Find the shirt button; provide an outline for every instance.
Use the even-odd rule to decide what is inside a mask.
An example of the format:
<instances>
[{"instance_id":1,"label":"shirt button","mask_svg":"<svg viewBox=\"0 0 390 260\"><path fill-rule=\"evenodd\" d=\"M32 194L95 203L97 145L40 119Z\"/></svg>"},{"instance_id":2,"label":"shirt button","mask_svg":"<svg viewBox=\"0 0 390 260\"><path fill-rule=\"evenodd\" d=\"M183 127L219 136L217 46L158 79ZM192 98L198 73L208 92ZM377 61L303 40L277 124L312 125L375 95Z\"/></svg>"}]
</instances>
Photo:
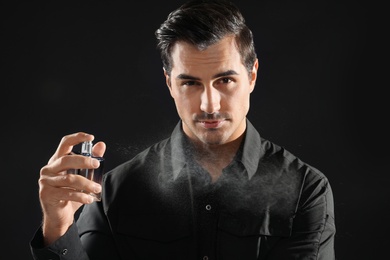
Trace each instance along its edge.
<instances>
[{"instance_id":1,"label":"shirt button","mask_svg":"<svg viewBox=\"0 0 390 260\"><path fill-rule=\"evenodd\" d=\"M204 260L208 260L209 259L208 256L204 256L203 259Z\"/></svg>"},{"instance_id":2,"label":"shirt button","mask_svg":"<svg viewBox=\"0 0 390 260\"><path fill-rule=\"evenodd\" d=\"M205 209L206 207L206 210L210 211L211 209L211 205L206 205Z\"/></svg>"},{"instance_id":3,"label":"shirt button","mask_svg":"<svg viewBox=\"0 0 390 260\"><path fill-rule=\"evenodd\" d=\"M68 251L67 249L63 249L61 252L62 255L66 255Z\"/></svg>"}]
</instances>

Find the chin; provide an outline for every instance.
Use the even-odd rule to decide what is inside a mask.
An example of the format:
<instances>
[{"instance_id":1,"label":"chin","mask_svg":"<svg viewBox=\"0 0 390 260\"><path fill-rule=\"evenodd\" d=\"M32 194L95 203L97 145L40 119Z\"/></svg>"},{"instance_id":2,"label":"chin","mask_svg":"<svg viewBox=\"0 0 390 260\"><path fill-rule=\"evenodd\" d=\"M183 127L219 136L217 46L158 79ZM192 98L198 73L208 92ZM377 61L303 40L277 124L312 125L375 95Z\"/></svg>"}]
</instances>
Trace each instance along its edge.
<instances>
[{"instance_id":1,"label":"chin","mask_svg":"<svg viewBox=\"0 0 390 260\"><path fill-rule=\"evenodd\" d=\"M211 129L213 130L208 130L207 133L203 134L200 139L202 142L208 145L220 145L226 143L226 139L227 140L223 134L219 133L218 129Z\"/></svg>"}]
</instances>

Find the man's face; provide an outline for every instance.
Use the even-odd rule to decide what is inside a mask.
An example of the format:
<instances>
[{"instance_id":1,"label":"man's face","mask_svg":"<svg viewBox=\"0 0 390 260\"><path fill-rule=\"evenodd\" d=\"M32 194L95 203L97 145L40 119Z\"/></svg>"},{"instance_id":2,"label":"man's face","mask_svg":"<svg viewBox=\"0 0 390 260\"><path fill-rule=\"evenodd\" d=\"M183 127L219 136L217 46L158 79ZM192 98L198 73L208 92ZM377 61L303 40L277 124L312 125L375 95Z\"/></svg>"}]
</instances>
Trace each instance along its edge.
<instances>
[{"instance_id":1,"label":"man's face","mask_svg":"<svg viewBox=\"0 0 390 260\"><path fill-rule=\"evenodd\" d=\"M218 145L227 143L236 139L245 131L246 125L245 119L249 109L250 95L254 88L257 73L258 61L256 60L250 75L242 63L233 37L226 38L202 51L188 43L180 42L174 46L172 54L173 67L170 76L165 73L167 85L174 100L179 116L183 122L183 130L191 140L210 145Z\"/></svg>"}]
</instances>

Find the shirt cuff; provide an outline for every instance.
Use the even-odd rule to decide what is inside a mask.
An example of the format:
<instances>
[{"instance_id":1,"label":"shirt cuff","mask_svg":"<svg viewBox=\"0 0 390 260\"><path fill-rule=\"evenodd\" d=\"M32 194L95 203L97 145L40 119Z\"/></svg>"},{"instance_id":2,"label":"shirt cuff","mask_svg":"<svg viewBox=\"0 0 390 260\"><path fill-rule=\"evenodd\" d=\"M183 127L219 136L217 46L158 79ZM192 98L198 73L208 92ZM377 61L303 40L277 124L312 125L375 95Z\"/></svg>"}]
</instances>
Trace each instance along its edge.
<instances>
[{"instance_id":1,"label":"shirt cuff","mask_svg":"<svg viewBox=\"0 0 390 260\"><path fill-rule=\"evenodd\" d=\"M35 260L51 259L64 260L72 260L76 259L81 260L89 260L88 256L82 246L81 242L79 238L77 226L73 223L64 235L58 239L52 244L45 247L44 244L42 225L38 228L34 236L30 242L30 247L32 255Z\"/></svg>"}]
</instances>

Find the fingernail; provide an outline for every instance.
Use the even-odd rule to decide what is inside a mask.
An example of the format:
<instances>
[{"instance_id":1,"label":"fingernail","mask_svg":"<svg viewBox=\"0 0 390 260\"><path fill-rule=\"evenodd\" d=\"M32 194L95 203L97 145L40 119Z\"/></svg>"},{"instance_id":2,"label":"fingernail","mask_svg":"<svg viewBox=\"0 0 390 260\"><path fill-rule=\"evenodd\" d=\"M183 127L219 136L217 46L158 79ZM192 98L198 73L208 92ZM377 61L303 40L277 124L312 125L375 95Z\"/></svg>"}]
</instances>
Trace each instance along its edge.
<instances>
[{"instance_id":1,"label":"fingernail","mask_svg":"<svg viewBox=\"0 0 390 260\"><path fill-rule=\"evenodd\" d=\"M94 168L98 168L100 164L100 162L96 159L92 159L92 165Z\"/></svg>"},{"instance_id":2,"label":"fingernail","mask_svg":"<svg viewBox=\"0 0 390 260\"><path fill-rule=\"evenodd\" d=\"M94 187L94 193L98 193L101 192L101 185L95 184Z\"/></svg>"}]
</instances>

